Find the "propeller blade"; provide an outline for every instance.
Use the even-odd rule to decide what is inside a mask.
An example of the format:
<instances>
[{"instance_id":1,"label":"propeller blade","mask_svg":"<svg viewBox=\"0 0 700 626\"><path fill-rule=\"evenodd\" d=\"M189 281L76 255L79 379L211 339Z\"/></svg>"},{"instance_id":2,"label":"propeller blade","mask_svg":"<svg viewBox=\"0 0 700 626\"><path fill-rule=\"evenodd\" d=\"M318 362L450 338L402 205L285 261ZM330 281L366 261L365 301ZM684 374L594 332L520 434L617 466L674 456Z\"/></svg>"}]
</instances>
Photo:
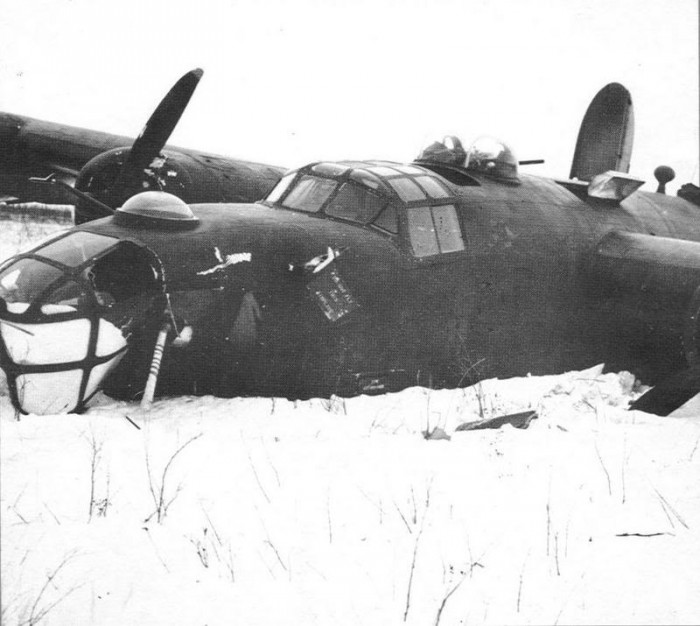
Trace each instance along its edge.
<instances>
[{"instance_id":1,"label":"propeller blade","mask_svg":"<svg viewBox=\"0 0 700 626\"><path fill-rule=\"evenodd\" d=\"M162 100L149 119L138 137L135 141L123 166L117 184L121 183L138 174L156 158L168 140L190 100L203 74L203 70L198 68L188 72L179 79Z\"/></svg>"}]
</instances>

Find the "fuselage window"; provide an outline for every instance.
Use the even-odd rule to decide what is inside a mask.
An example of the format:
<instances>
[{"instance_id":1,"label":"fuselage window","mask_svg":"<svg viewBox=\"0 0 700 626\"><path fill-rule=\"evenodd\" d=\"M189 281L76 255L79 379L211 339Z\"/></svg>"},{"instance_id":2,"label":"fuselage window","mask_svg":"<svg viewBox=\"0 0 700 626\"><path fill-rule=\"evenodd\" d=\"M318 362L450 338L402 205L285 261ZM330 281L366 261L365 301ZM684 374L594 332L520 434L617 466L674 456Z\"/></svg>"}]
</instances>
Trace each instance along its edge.
<instances>
[{"instance_id":1,"label":"fuselage window","mask_svg":"<svg viewBox=\"0 0 700 626\"><path fill-rule=\"evenodd\" d=\"M296 176L296 172L292 172L284 176L276 185L268 195L266 199L269 202L274 203L278 201L282 196L290 185Z\"/></svg>"},{"instance_id":2,"label":"fuselage window","mask_svg":"<svg viewBox=\"0 0 700 626\"><path fill-rule=\"evenodd\" d=\"M412 209L407 212L409 232L414 254L419 257L434 255L439 253L435 229L429 207L420 207Z\"/></svg>"},{"instance_id":3,"label":"fuselage window","mask_svg":"<svg viewBox=\"0 0 700 626\"><path fill-rule=\"evenodd\" d=\"M363 224L366 224L372 220L382 208L386 202L383 198L356 184L348 183L344 183L326 208L325 213L332 216Z\"/></svg>"},{"instance_id":4,"label":"fuselage window","mask_svg":"<svg viewBox=\"0 0 700 626\"><path fill-rule=\"evenodd\" d=\"M442 205L432 207L433 220L434 220L440 251L444 253L459 251L464 249L464 245L459 222L454 205Z\"/></svg>"},{"instance_id":5,"label":"fuselage window","mask_svg":"<svg viewBox=\"0 0 700 626\"><path fill-rule=\"evenodd\" d=\"M395 205L389 204L379 215L375 220L373 224L378 227L390 233L394 234L398 234L398 218Z\"/></svg>"},{"instance_id":6,"label":"fuselage window","mask_svg":"<svg viewBox=\"0 0 700 626\"><path fill-rule=\"evenodd\" d=\"M284 207L300 210L307 212L318 212L319 210L337 186L337 182L331 179L306 175L301 177L294 187L288 194L283 203Z\"/></svg>"},{"instance_id":7,"label":"fuselage window","mask_svg":"<svg viewBox=\"0 0 700 626\"><path fill-rule=\"evenodd\" d=\"M407 211L409 234L414 253L417 257L421 257L464 250L464 244L458 219L454 205L440 205L442 206L412 208Z\"/></svg>"}]
</instances>

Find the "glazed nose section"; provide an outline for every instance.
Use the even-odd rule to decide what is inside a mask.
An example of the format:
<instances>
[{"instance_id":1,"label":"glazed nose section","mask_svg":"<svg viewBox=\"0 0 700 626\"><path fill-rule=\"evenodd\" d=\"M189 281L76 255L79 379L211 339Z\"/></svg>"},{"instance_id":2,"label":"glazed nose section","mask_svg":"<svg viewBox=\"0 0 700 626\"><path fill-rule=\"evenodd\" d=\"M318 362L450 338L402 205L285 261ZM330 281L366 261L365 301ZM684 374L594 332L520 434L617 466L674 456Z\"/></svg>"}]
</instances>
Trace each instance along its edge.
<instances>
[{"instance_id":1,"label":"glazed nose section","mask_svg":"<svg viewBox=\"0 0 700 626\"><path fill-rule=\"evenodd\" d=\"M163 274L158 258L144 246L134 241L83 231L74 231L63 234L39 247L10 259L0 266L0 366L6 372L12 402L17 409L25 413L50 414L81 410L124 356L130 339L146 322L150 306L163 295Z\"/></svg>"},{"instance_id":2,"label":"glazed nose section","mask_svg":"<svg viewBox=\"0 0 700 626\"><path fill-rule=\"evenodd\" d=\"M99 388L101 382L119 362L126 352L127 343L119 329L106 320L97 316L60 319L71 315L72 311L53 311L51 316L36 317L28 321L21 321L21 316L12 315L13 304L0 303L0 362L7 376L10 393L14 406L24 413L45 414L62 413L79 410Z\"/></svg>"}]
</instances>

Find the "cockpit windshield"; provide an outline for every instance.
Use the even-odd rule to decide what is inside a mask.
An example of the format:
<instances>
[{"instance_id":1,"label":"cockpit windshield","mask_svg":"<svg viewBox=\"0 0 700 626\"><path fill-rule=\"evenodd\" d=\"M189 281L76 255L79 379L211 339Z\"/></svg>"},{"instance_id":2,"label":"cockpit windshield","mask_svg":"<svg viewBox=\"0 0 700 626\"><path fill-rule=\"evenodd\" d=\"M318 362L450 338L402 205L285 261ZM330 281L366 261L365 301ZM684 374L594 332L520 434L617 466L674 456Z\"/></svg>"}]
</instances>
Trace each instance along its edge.
<instances>
[{"instance_id":1,"label":"cockpit windshield","mask_svg":"<svg viewBox=\"0 0 700 626\"><path fill-rule=\"evenodd\" d=\"M286 174L269 193L266 199L267 202L273 203L277 202L287 190L290 185L293 181L297 173L295 170Z\"/></svg>"},{"instance_id":2,"label":"cockpit windshield","mask_svg":"<svg viewBox=\"0 0 700 626\"><path fill-rule=\"evenodd\" d=\"M318 172L319 176L309 173L297 177L298 171L289 172L267 196L266 202L277 203L282 199L280 206L311 213L319 213L322 209L324 214L337 218L365 225L371 222L387 204L388 200L380 191L382 184L376 176L364 170L351 170L348 166L332 163L320 163L310 167L311 172ZM323 175L335 177L330 178Z\"/></svg>"},{"instance_id":3,"label":"cockpit windshield","mask_svg":"<svg viewBox=\"0 0 700 626\"><path fill-rule=\"evenodd\" d=\"M429 206L448 203L456 197L445 179L426 168L384 161L317 162L288 173L269 194L265 202L286 208L323 215L366 226L373 226L385 233L398 234L398 219L397 206Z\"/></svg>"},{"instance_id":4,"label":"cockpit windshield","mask_svg":"<svg viewBox=\"0 0 700 626\"><path fill-rule=\"evenodd\" d=\"M387 203L386 198L374 193L361 184L351 182L347 182L342 184L338 192L329 203L325 210L326 214L343 219L362 224L366 224L372 221L379 212Z\"/></svg>"},{"instance_id":5,"label":"cockpit windshield","mask_svg":"<svg viewBox=\"0 0 700 626\"><path fill-rule=\"evenodd\" d=\"M296 184L288 194L281 204L285 207L308 212L318 212L328 198L333 192L339 183L331 179L308 175L304 175L298 180Z\"/></svg>"}]
</instances>

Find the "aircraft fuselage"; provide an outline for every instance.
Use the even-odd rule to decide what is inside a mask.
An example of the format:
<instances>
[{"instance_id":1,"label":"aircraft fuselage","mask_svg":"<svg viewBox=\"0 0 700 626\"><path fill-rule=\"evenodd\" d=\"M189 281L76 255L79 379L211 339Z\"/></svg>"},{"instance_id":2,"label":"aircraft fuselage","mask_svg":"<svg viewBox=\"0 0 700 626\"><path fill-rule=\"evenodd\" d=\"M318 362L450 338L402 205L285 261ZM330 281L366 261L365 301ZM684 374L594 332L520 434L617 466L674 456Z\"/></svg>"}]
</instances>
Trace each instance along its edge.
<instances>
[{"instance_id":1,"label":"aircraft fuselage","mask_svg":"<svg viewBox=\"0 0 700 626\"><path fill-rule=\"evenodd\" d=\"M184 389L230 394L251 393L311 396L395 389L412 384L450 386L469 383L481 377L552 373L607 362L611 367L629 369L648 382L684 363L682 336L691 289L663 307L641 305L631 294L601 286L606 268L600 266L595 246L608 232L617 231L700 241L700 221L692 204L655 194L639 193L618 206L585 203L553 181L525 176L520 186L506 186L483 177L480 186L461 189L457 206L466 249L429 258L415 258L405 235L405 218L399 218L399 234L393 235L328 218L262 205L197 205L192 208L202 223L194 230L164 235L156 230L131 231L105 220L82 225L84 231L138 239L155 252L163 264L174 314L194 328L192 343L182 351L171 349L163 375L172 391ZM250 313L255 336L241 348L231 336L245 293L253 294L259 310ZM331 270L347 292L333 314L319 302L318 290L332 291ZM299 269L307 260L323 255L328 248L342 251L320 275ZM250 259L217 269L216 248L223 255L250 255Z\"/></svg>"},{"instance_id":2,"label":"aircraft fuselage","mask_svg":"<svg viewBox=\"0 0 700 626\"><path fill-rule=\"evenodd\" d=\"M218 395L340 396L396 390L417 384L435 387L468 385L483 377L552 373L604 363L613 369L629 369L648 384L697 360L700 349L700 262L700 224L695 206L681 199L638 191L621 202L586 197L569 184L524 175L516 182L470 172L449 181L428 167L372 162L317 163L287 174L264 201L254 204L187 204L171 195L152 192L133 197L114 216L82 224L61 239L7 262L0 272L0 282L7 304L0 318L4 343L0 354L17 404L27 411L46 412L83 406L100 386L113 395L135 398L143 390L158 332L166 321L171 327L159 380L160 394L211 393ZM83 323L85 350L62 364L20 333L34 333L56 342ZM62 391L70 380L76 391L45 405L43 388L51 382Z\"/></svg>"}]
</instances>

